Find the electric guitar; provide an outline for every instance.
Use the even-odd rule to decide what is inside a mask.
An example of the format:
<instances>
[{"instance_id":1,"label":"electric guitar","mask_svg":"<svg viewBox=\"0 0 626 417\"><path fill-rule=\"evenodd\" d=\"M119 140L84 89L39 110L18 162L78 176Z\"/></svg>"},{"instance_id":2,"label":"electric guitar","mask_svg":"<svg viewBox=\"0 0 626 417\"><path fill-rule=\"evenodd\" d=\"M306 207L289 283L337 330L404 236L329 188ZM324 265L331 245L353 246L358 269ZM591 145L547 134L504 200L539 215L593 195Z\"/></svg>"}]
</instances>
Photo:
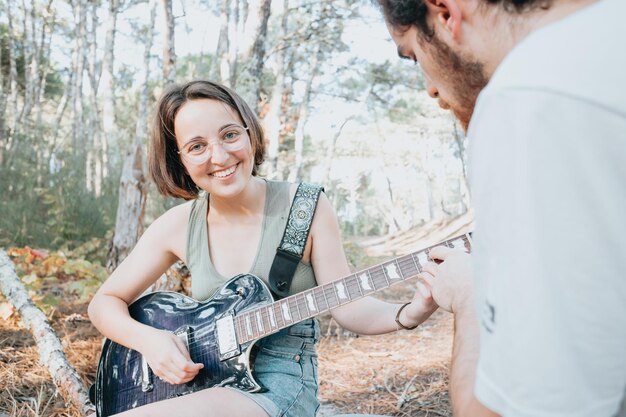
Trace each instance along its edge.
<instances>
[{"instance_id":1,"label":"electric guitar","mask_svg":"<svg viewBox=\"0 0 626 417\"><path fill-rule=\"evenodd\" d=\"M161 380L154 375L143 356L138 352L106 339L103 345L92 394L98 417L105 417L144 405L214 387L230 386L245 391L254 392L262 389L253 376L253 363L250 355L253 345L260 339L299 322L313 317L416 276L430 259L429 252L433 246L461 247L470 252L471 238L466 234L419 251L383 263L340 279L276 301L265 283L252 274L241 274L227 281L211 299L201 302L175 292L161 291L148 294L138 299L129 306L130 315L139 322L175 333L186 345L193 361L205 365L191 382L173 385Z\"/></svg>"}]
</instances>

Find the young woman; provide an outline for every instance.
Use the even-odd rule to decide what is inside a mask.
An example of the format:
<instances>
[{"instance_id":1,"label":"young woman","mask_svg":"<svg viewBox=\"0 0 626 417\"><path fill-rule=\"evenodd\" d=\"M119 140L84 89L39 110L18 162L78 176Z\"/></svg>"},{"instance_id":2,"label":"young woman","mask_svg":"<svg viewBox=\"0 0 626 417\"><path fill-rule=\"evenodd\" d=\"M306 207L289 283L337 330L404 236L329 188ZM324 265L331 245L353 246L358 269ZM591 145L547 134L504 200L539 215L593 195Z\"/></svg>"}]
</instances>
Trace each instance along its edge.
<instances>
[{"instance_id":1,"label":"young woman","mask_svg":"<svg viewBox=\"0 0 626 417\"><path fill-rule=\"evenodd\" d=\"M267 282L270 267L283 234L290 206L298 185L266 180L257 176L257 169L263 161L263 133L259 122L246 103L234 92L223 86L208 81L194 81L184 85L171 87L160 100L150 140L149 170L162 194L190 200L167 211L148 228L134 249L97 292L89 307L89 316L96 327L108 338L141 353L157 376L174 385L191 381L204 365L193 362L181 341L170 332L141 324L130 317L127 307L178 259L182 260L191 270L193 298L205 300L229 278L241 273L252 273ZM315 345L320 335L316 320L305 320L260 341L255 363L256 378L268 390L258 393L248 393L229 388L213 388L139 407L121 414L125 416L298 417L314 416L319 405L317 398L317 365ZM328 199L321 193L302 260L298 266L290 290L291 294L350 275L336 219ZM332 315L344 328L360 334L381 334L397 330L396 315L400 306L367 297L333 310ZM397 318L404 327L416 326L430 316L437 307L426 289L417 293Z\"/></svg>"}]
</instances>

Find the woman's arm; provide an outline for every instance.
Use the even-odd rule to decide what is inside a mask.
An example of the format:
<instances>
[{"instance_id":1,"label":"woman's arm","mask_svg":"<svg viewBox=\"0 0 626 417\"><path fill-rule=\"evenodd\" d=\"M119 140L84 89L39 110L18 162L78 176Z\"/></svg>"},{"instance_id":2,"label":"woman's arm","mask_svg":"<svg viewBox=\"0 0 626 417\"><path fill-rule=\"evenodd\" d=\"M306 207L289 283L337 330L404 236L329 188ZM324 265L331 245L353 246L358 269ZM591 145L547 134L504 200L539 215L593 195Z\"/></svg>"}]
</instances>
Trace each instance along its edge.
<instances>
[{"instance_id":1,"label":"woman's arm","mask_svg":"<svg viewBox=\"0 0 626 417\"><path fill-rule=\"evenodd\" d=\"M322 193L320 197L311 228L310 239L310 258L319 286L351 274L344 252L337 220L327 197ZM342 327L354 332L362 334L381 334L399 330L394 318L402 304L389 303L372 297L366 297L332 310L332 315ZM403 309L399 318L401 323L408 328L422 323L436 310L437 306L433 300L429 290L420 283L410 305Z\"/></svg>"},{"instance_id":2,"label":"woman's arm","mask_svg":"<svg viewBox=\"0 0 626 417\"><path fill-rule=\"evenodd\" d=\"M201 366L192 362L185 347L180 340L171 333L142 324L130 317L127 306L138 297L151 285L178 259L185 255L187 221L190 205L185 203L170 210L155 221L146 231L130 254L124 260L99 289L90 303L88 310L91 321L103 335L120 344L140 352L145 356L153 370L157 375L172 383L186 382L196 375Z\"/></svg>"}]
</instances>

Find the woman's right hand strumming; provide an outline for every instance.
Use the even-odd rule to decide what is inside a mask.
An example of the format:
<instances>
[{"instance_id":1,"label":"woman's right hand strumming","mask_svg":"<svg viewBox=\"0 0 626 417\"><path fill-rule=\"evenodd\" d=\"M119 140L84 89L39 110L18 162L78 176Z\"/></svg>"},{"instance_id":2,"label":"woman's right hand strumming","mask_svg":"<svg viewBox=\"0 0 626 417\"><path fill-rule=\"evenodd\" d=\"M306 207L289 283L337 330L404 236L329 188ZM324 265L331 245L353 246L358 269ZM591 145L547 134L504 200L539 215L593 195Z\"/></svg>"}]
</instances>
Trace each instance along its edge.
<instances>
[{"instance_id":1,"label":"woman's right hand strumming","mask_svg":"<svg viewBox=\"0 0 626 417\"><path fill-rule=\"evenodd\" d=\"M188 351L182 340L170 331L155 329L151 329L150 334L142 341L141 351L154 374L163 380L171 384L180 384L188 382L192 380L204 366L202 363L194 363L191 359Z\"/></svg>"}]
</instances>

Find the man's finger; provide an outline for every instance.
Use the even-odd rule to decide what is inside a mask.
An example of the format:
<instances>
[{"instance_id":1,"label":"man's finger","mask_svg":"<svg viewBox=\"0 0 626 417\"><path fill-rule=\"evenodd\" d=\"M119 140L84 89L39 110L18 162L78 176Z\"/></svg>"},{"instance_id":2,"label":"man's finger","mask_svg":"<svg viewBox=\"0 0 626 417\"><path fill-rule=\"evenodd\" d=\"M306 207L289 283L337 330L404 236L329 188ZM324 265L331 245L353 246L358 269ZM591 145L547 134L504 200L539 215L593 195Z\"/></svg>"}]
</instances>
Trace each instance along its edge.
<instances>
[{"instance_id":1,"label":"man's finger","mask_svg":"<svg viewBox=\"0 0 626 417\"><path fill-rule=\"evenodd\" d=\"M445 261L445 260L449 255L453 253L454 249L443 246L437 246L430 249L429 254L430 258L434 260L440 260Z\"/></svg>"},{"instance_id":2,"label":"man's finger","mask_svg":"<svg viewBox=\"0 0 626 417\"><path fill-rule=\"evenodd\" d=\"M417 278L430 287L431 289L434 283L434 279L433 275L428 272L423 272L419 274L418 273Z\"/></svg>"},{"instance_id":3,"label":"man's finger","mask_svg":"<svg viewBox=\"0 0 626 417\"><path fill-rule=\"evenodd\" d=\"M437 272L437 264L433 262L429 262L424 265L422 269L422 272L428 272L430 275L435 276Z\"/></svg>"}]
</instances>

